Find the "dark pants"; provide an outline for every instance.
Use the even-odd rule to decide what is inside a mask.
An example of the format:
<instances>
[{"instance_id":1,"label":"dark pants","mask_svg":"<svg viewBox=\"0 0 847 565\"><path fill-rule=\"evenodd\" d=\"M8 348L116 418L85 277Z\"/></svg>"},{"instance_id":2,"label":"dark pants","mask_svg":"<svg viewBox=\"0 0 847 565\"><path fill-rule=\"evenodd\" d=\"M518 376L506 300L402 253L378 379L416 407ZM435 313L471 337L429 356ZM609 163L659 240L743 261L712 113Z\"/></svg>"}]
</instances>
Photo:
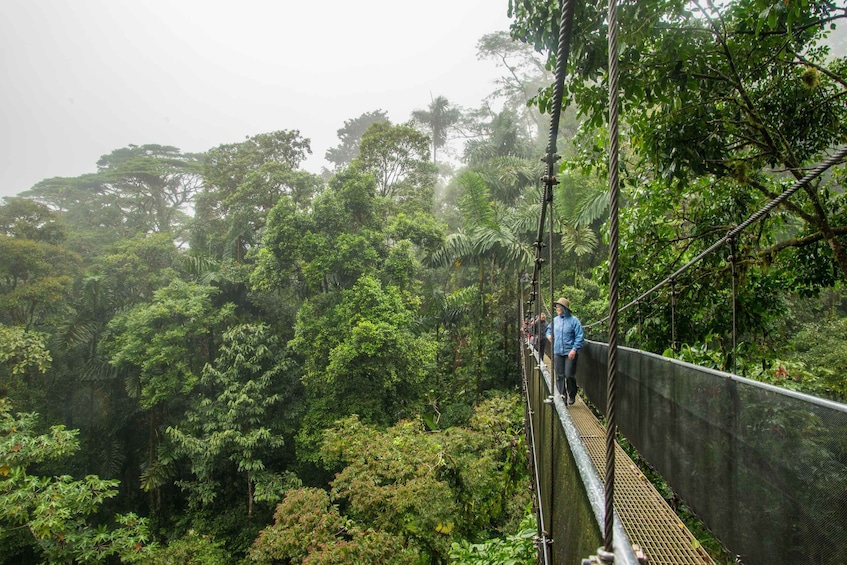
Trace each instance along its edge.
<instances>
[{"instance_id":1,"label":"dark pants","mask_svg":"<svg viewBox=\"0 0 847 565\"><path fill-rule=\"evenodd\" d=\"M538 340L537 346L536 348L539 354L539 357L543 360L545 352L545 347L547 343L547 341L546 337L539 337Z\"/></svg>"},{"instance_id":2,"label":"dark pants","mask_svg":"<svg viewBox=\"0 0 847 565\"><path fill-rule=\"evenodd\" d=\"M575 375L578 352L572 360L567 355L563 355L554 354L554 370L556 378L557 390L558 394L565 395L571 401L575 400L577 393L577 385ZM564 389L566 384L567 390Z\"/></svg>"}]
</instances>

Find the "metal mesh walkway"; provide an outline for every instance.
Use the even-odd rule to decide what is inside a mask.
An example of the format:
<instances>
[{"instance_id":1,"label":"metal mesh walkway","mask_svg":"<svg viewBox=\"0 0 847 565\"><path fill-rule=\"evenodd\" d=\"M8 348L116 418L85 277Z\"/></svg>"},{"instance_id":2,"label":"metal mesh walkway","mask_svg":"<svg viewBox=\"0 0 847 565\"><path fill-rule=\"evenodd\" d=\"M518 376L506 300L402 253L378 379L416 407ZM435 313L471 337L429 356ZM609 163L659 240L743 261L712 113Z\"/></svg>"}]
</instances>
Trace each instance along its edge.
<instances>
[{"instance_id":1,"label":"metal mesh walkway","mask_svg":"<svg viewBox=\"0 0 847 565\"><path fill-rule=\"evenodd\" d=\"M712 560L662 497L620 446L616 444L615 463L615 509L632 543L637 544L642 548L651 565L662 564L682 565L693 564L713 564ZM576 404L571 405L568 409L601 480L605 477L605 431L589 408L578 398Z\"/></svg>"}]
</instances>

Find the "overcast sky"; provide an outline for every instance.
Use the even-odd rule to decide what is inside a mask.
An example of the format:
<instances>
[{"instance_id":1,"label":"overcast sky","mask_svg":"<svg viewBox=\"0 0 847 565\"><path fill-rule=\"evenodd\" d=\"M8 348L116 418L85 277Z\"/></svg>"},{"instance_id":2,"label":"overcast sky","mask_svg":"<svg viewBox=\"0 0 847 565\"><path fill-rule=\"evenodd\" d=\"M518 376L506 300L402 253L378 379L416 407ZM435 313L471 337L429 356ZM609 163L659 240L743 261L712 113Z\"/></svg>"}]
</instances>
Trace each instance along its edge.
<instances>
[{"instance_id":1,"label":"overcast sky","mask_svg":"<svg viewBox=\"0 0 847 565\"><path fill-rule=\"evenodd\" d=\"M313 154L304 168L319 173L325 151L338 143L336 132L346 120L371 110L384 109L395 123L407 120L414 109L427 107L432 97L442 95L460 106L475 107L494 89L492 82L500 73L493 62L476 60L476 43L483 34L508 30L507 0L361 0L357 2L327 0L0 0L0 65L3 77L0 106L0 197L18 194L44 178L71 177L95 171L98 157L131 144L173 145L185 152L199 152L260 133L293 128L311 140Z\"/></svg>"}]
</instances>

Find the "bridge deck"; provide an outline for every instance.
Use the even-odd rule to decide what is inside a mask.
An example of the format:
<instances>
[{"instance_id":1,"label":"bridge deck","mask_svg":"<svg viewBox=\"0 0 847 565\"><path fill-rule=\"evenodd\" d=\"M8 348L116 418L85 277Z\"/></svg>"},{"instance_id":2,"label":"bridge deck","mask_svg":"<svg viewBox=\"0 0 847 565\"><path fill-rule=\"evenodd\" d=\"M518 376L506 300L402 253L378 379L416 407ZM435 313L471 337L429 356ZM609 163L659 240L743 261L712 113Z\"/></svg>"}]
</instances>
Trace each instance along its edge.
<instances>
[{"instance_id":1,"label":"bridge deck","mask_svg":"<svg viewBox=\"0 0 847 565\"><path fill-rule=\"evenodd\" d=\"M621 447L616 442L615 449L615 509L631 542L642 548L651 565L664 564L674 565L683 564L713 564L713 561L667 503ZM568 408L571 417L577 428L601 480L605 481L605 469L606 432L588 406L579 397L576 403Z\"/></svg>"}]
</instances>

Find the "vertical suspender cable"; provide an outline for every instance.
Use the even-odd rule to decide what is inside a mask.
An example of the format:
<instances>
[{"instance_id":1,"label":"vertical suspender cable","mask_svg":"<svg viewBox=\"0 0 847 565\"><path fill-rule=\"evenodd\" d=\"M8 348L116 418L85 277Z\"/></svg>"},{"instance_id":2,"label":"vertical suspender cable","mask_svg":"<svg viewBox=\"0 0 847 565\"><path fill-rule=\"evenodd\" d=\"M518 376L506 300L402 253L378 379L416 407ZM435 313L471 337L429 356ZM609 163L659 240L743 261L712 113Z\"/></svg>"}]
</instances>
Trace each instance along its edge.
<instances>
[{"instance_id":1,"label":"vertical suspender cable","mask_svg":"<svg viewBox=\"0 0 847 565\"><path fill-rule=\"evenodd\" d=\"M613 553L614 500L616 413L616 391L619 277L618 266L618 245L619 237L618 214L619 181L618 170L618 149L619 107L618 90L619 86L617 0L609 0L608 18L609 106L610 145L609 162L610 210L610 292L609 310L610 314L607 385L607 405L605 499L604 543L605 552Z\"/></svg>"},{"instance_id":2,"label":"vertical suspender cable","mask_svg":"<svg viewBox=\"0 0 847 565\"><path fill-rule=\"evenodd\" d=\"M553 208L553 186L558 182L554 173L557 159L557 142L564 90L564 83L569 55L575 0L564 0L561 6L561 15L556 60L556 70L551 117L546 158L545 189L541 215L539 223L537 241L541 242L544 224L545 212L549 206L549 223L548 246L550 286L549 304L553 304L555 290L554 277L552 240L553 224L552 212ZM553 358L553 351L555 339L555 326L551 331L551 361ZM554 392L557 379L554 367L553 384ZM551 316L550 324L555 325L555 317Z\"/></svg>"},{"instance_id":3,"label":"vertical suspender cable","mask_svg":"<svg viewBox=\"0 0 847 565\"><path fill-rule=\"evenodd\" d=\"M553 214L553 208L552 189L551 191L549 205L548 234L548 241L547 245L548 249L549 275L549 290L550 296L547 305L552 305L555 299L554 296L555 291L554 284L553 242L553 231L554 227ZM555 321L556 315L555 307L549 306L553 308L549 322L551 326L550 355L554 387L554 394L559 394L555 390L555 384L557 381L557 377L555 374L555 363L551 361L554 359L553 346L553 342L555 335L553 325Z\"/></svg>"},{"instance_id":4,"label":"vertical suspender cable","mask_svg":"<svg viewBox=\"0 0 847 565\"><path fill-rule=\"evenodd\" d=\"M732 353L733 373L737 375L737 281L736 258L736 249L735 240L731 235L726 239L730 247L730 252L729 259L731 267L732 287Z\"/></svg>"},{"instance_id":5,"label":"vertical suspender cable","mask_svg":"<svg viewBox=\"0 0 847 565\"><path fill-rule=\"evenodd\" d=\"M677 296L675 286L675 280L671 278L670 282L671 296L671 316L672 344L672 348L674 352L678 351L677 344L676 328L675 319L675 312L677 300Z\"/></svg>"}]
</instances>

